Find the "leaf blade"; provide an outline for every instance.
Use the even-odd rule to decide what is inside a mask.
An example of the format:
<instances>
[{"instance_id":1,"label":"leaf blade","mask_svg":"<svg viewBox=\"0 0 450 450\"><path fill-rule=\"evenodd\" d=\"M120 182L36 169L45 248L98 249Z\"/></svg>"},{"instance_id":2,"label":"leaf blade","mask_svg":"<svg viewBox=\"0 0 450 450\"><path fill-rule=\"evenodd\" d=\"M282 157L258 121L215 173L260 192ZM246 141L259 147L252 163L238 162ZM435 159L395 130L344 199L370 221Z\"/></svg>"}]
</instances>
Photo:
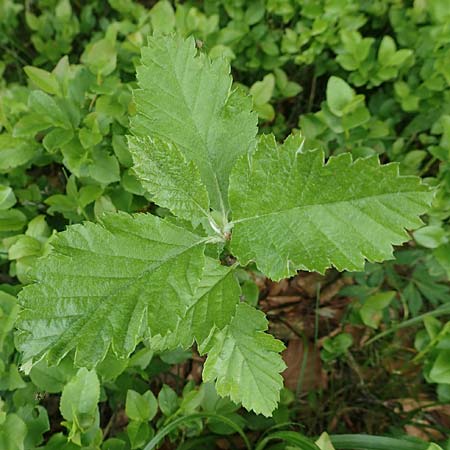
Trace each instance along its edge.
<instances>
[{"instance_id":1,"label":"leaf blade","mask_svg":"<svg viewBox=\"0 0 450 450\"><path fill-rule=\"evenodd\" d=\"M280 374L286 367L278 352L284 349L284 344L264 332L267 328L268 323L263 313L244 303L238 303L236 313L230 325L216 333L207 350L208 354L204 367L203 376L204 381L215 380L217 393L222 396L229 396L233 402L240 402L246 408L269 417L276 407L283 384L283 380Z\"/></svg>"},{"instance_id":2,"label":"leaf blade","mask_svg":"<svg viewBox=\"0 0 450 450\"><path fill-rule=\"evenodd\" d=\"M187 162L185 158L176 145L158 138L145 138L129 137L129 147L134 163L133 169L138 178L149 193L153 194L156 203L171 210L173 214L185 219L198 223L202 218L209 217L209 198L205 187L201 180L199 172L194 162Z\"/></svg>"},{"instance_id":3,"label":"leaf blade","mask_svg":"<svg viewBox=\"0 0 450 450\"><path fill-rule=\"evenodd\" d=\"M135 136L144 137L149 135L169 140L177 145L189 161L194 161L209 192L212 207L226 214L228 206L227 194L229 175L238 157L248 152L254 145L254 138L256 134L257 116L251 112L252 99L237 90L231 90L230 65L225 59L219 58L212 61L204 54L197 54L195 40L191 37L185 40L178 37L154 36L149 38L148 46L142 49L142 64L137 70L137 78L140 89L133 91L138 114L131 120L131 129Z\"/></svg>"},{"instance_id":4,"label":"leaf blade","mask_svg":"<svg viewBox=\"0 0 450 450\"><path fill-rule=\"evenodd\" d=\"M185 230L149 214L128 215L123 213L104 215L102 225L88 223L71 227L53 242L54 250L47 258L41 260L36 276L38 282L21 291L20 300L23 307L18 324L19 331L18 341L26 360L36 359L45 354L51 363L56 363L70 351L76 349L75 359L78 366L93 367L104 358L110 345L119 356L126 357L132 352L144 333L163 334L175 327L179 317L183 315L203 270L204 259L203 255L204 249L203 239Z\"/></svg>"},{"instance_id":5,"label":"leaf blade","mask_svg":"<svg viewBox=\"0 0 450 450\"><path fill-rule=\"evenodd\" d=\"M241 158L232 175L230 185L230 203L232 208L234 225L231 243L232 250L244 266L252 259L266 275L275 280L294 275L298 269L322 272L331 265L340 270L362 270L365 258L372 262L392 258L392 245L399 245L409 238L404 228L417 228L422 223L418 216L426 211L433 194L414 177L403 177L398 174L398 167L392 164L381 166L376 158L360 159L353 162L349 153L330 158L325 165L322 151L301 153L302 137L290 137L283 146L277 147L274 137L263 137L251 161Z\"/></svg>"},{"instance_id":6,"label":"leaf blade","mask_svg":"<svg viewBox=\"0 0 450 450\"><path fill-rule=\"evenodd\" d=\"M211 330L221 330L230 323L235 313L236 305L239 301L240 287L238 282L234 275L234 267L224 267L211 258L206 258L204 270L191 303L187 308L185 313L179 322L174 332L151 340L152 347L160 349L168 349L180 346L186 348L190 347L195 339L201 351L207 345L211 337Z\"/></svg>"}]
</instances>

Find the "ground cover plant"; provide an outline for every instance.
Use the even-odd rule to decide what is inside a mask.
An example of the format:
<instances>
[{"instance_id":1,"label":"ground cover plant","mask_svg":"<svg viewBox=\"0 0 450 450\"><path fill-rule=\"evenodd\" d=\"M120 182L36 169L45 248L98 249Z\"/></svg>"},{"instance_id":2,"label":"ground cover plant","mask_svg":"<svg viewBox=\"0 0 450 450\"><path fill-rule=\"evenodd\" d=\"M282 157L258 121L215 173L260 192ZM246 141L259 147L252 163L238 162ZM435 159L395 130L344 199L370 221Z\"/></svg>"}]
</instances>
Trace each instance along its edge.
<instances>
[{"instance_id":1,"label":"ground cover plant","mask_svg":"<svg viewBox=\"0 0 450 450\"><path fill-rule=\"evenodd\" d=\"M123 449L186 448L416 449L448 449L450 385L449 325L449 182L448 95L449 15L444 1L416 2L285 1L152 3L125 1L48 1L28 2L0 1L0 69L4 75L0 87L0 449Z\"/></svg>"}]
</instances>

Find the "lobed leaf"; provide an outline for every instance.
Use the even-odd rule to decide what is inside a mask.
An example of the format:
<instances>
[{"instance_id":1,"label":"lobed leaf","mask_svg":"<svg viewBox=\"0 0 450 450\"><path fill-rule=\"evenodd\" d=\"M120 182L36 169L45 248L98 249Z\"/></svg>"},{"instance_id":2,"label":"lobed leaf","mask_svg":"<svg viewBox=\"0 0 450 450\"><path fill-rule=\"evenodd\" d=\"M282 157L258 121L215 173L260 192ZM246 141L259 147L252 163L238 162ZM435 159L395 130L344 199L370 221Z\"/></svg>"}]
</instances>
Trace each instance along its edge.
<instances>
[{"instance_id":1,"label":"lobed leaf","mask_svg":"<svg viewBox=\"0 0 450 450\"><path fill-rule=\"evenodd\" d=\"M183 39L179 37L154 36L149 38L147 47L142 48L142 65L136 69L139 88L133 92L138 114L131 119L131 129L136 137L157 137L175 144L189 161L193 161L198 168L203 182L208 190L212 207L221 211L226 215L228 207L227 193L230 173L238 158L253 148L257 127L257 115L251 111L252 99L231 88L230 64L223 58L218 58L212 61L205 55L197 52L194 38Z\"/></svg>"},{"instance_id":2,"label":"lobed leaf","mask_svg":"<svg viewBox=\"0 0 450 450\"><path fill-rule=\"evenodd\" d=\"M209 197L205 186L201 180L199 172L194 162L187 162L185 158L176 145L158 138L145 138L129 137L129 149L132 155L134 164L133 169L138 178L149 193L153 194L156 203L171 210L173 214L181 218L197 222L204 218L209 216Z\"/></svg>"},{"instance_id":3,"label":"lobed leaf","mask_svg":"<svg viewBox=\"0 0 450 450\"><path fill-rule=\"evenodd\" d=\"M205 257L205 269L192 299L183 316L179 321L175 330L163 336L158 336L152 339L151 343L153 348L167 349L180 346L187 348L191 346L195 340L201 349L206 346L214 330L221 330L230 323L235 313L236 305L239 301L240 289L239 283L235 277L233 267L226 267L211 258Z\"/></svg>"},{"instance_id":4,"label":"lobed leaf","mask_svg":"<svg viewBox=\"0 0 450 450\"><path fill-rule=\"evenodd\" d=\"M432 194L427 187L421 184L419 178L399 175L397 164L381 165L376 157L352 161L351 155L347 153L330 158L325 165L323 151L301 152L303 140L298 136L288 138L283 146L278 146L273 136L261 137L257 150L251 159L242 158L236 166L230 181L230 204L232 209L234 225L231 244L232 252L244 266L252 259L266 275L275 280L291 276L299 269L323 272L327 268L333 266L340 270L362 270L365 258L373 262L392 258L392 245L400 245L410 238L404 229L414 229L422 224L419 215L425 212L432 198Z\"/></svg>"},{"instance_id":5,"label":"lobed leaf","mask_svg":"<svg viewBox=\"0 0 450 450\"><path fill-rule=\"evenodd\" d=\"M164 334L174 329L190 303L204 267L204 239L155 216L144 214L131 216L123 213L105 215L102 224L75 225L59 235L52 243L54 250L48 257L41 259L37 268L36 283L25 288L19 296L23 308L17 325L19 329L18 346L24 353L24 360L37 359L46 354L51 363L58 363L71 349L76 349L75 363L80 366L92 367L102 360L111 344L117 356L126 357L131 353L148 328L151 335Z\"/></svg>"},{"instance_id":6,"label":"lobed leaf","mask_svg":"<svg viewBox=\"0 0 450 450\"><path fill-rule=\"evenodd\" d=\"M203 377L204 381L216 380L216 391L222 396L229 396L233 402L241 402L244 407L269 417L277 405L283 383L280 373L285 369L285 365L279 354L284 348L284 344L269 334L263 333L267 329L268 323L263 313L244 303L239 303L236 308L236 312L230 324L221 331L216 332L207 349L208 355L204 366Z\"/></svg>"}]
</instances>

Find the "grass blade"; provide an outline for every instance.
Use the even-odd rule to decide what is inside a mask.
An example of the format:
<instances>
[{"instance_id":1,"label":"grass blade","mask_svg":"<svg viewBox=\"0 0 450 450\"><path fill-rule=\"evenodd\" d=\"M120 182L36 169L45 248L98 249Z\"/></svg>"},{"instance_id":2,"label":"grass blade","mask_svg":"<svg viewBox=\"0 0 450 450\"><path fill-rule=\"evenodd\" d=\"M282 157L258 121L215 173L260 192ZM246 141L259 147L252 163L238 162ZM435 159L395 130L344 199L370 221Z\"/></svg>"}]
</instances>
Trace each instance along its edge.
<instances>
[{"instance_id":1,"label":"grass blade","mask_svg":"<svg viewBox=\"0 0 450 450\"><path fill-rule=\"evenodd\" d=\"M282 431L278 432L274 432L267 436L258 443L255 450L263 450L271 440L280 440L284 441L289 444L297 445L301 450L320 450L318 446L314 442L297 432L289 431Z\"/></svg>"},{"instance_id":2,"label":"grass blade","mask_svg":"<svg viewBox=\"0 0 450 450\"><path fill-rule=\"evenodd\" d=\"M240 435L244 442L248 450L251 450L251 445L242 428L230 419L224 416L213 413L203 412L181 417L175 420L162 428L144 448L143 450L151 450L155 449L158 444L172 431L181 425L197 419L213 418L226 424L232 428Z\"/></svg>"},{"instance_id":3,"label":"grass blade","mask_svg":"<svg viewBox=\"0 0 450 450\"><path fill-rule=\"evenodd\" d=\"M417 442L387 437L365 435L361 434L362 435L331 435L330 438L336 450L342 449L349 450L427 450L429 443L421 442Z\"/></svg>"}]
</instances>

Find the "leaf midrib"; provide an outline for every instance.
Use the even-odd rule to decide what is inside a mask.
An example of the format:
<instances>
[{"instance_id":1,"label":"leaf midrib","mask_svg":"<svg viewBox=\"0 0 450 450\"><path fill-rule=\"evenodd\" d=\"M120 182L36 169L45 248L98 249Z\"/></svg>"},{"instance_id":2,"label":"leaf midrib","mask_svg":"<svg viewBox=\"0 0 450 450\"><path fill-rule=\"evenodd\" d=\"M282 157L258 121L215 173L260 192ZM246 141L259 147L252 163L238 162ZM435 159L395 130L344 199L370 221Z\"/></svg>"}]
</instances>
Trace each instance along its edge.
<instances>
[{"instance_id":1,"label":"leaf midrib","mask_svg":"<svg viewBox=\"0 0 450 450\"><path fill-rule=\"evenodd\" d=\"M312 203L304 205L300 205L296 206L286 209L282 209L275 211L267 213L245 217L240 219L234 220L231 223L232 225L262 218L284 214L297 210L317 208L318 207L331 205L348 204L348 203L352 204L360 202L369 199L377 199L405 193L405 194L422 193L417 191L399 191L383 194L379 194L360 197L355 199L347 200L340 200L318 203ZM423 204L413 199L408 199L419 205ZM424 190L423 193L427 193Z\"/></svg>"},{"instance_id":2,"label":"leaf midrib","mask_svg":"<svg viewBox=\"0 0 450 450\"><path fill-rule=\"evenodd\" d=\"M175 253L161 260L154 262L146 269L141 272L138 276L134 277L108 277L106 278L120 279L124 279L131 278L130 282L126 283L118 289L114 289L115 293L112 297L114 297L132 284L141 279L146 275L152 271L156 270L165 264L172 259L174 259L180 256L186 252L199 245L206 242L207 238L204 238L199 241L197 241L188 247L183 247L183 250ZM96 275L92 275L91 278L100 278ZM109 296L109 293L104 295L104 297ZM87 278L90 275L86 275Z\"/></svg>"},{"instance_id":3,"label":"leaf midrib","mask_svg":"<svg viewBox=\"0 0 450 450\"><path fill-rule=\"evenodd\" d=\"M138 276L131 279L129 282L125 283L119 288L114 289L114 293L112 296L110 291L101 296L94 296L108 299L104 302L108 304L122 292L128 288L132 284L139 280L152 271L157 269L171 260L180 256L195 247L202 244L206 241L206 237L198 241L197 241L188 247L184 247L182 251L172 254L172 255L152 264ZM83 314L78 316L63 333L59 334L57 339L50 344L53 346L77 324L82 323L81 327L78 332L78 335L82 335L85 327L89 322L90 316L87 314ZM79 296L85 298L90 298L90 295ZM78 341L71 348L77 347L79 342ZM111 342L115 339L112 335ZM95 274L92 278L97 278ZM69 349L66 353L71 350ZM44 352L48 350L47 348Z\"/></svg>"},{"instance_id":4,"label":"leaf midrib","mask_svg":"<svg viewBox=\"0 0 450 450\"><path fill-rule=\"evenodd\" d=\"M227 214L224 207L225 204L222 192L217 178L217 174L211 163L210 156L209 135L210 132L213 127L209 126L208 129L207 136L203 136L199 125L195 119L196 119L194 108L191 108L186 98L185 92L183 88L183 79L186 72L186 63L184 64L183 75L181 81L175 69L176 66L174 61L171 56L170 52L168 52L170 63L173 69L173 74L179 89L182 100L187 110L192 113L188 116L191 118L191 122L203 146L207 159L206 161L215 182L215 184L223 215ZM202 67L198 63L198 67L200 66L200 80L203 75L205 67ZM216 95L215 100L215 106L216 106L218 99ZM199 90L201 84L199 79L198 86ZM229 96L229 92L225 103L227 103ZM196 55L196 59L200 58L200 56ZM210 124L213 118L211 115ZM196 96L196 102L198 97Z\"/></svg>"}]
</instances>

